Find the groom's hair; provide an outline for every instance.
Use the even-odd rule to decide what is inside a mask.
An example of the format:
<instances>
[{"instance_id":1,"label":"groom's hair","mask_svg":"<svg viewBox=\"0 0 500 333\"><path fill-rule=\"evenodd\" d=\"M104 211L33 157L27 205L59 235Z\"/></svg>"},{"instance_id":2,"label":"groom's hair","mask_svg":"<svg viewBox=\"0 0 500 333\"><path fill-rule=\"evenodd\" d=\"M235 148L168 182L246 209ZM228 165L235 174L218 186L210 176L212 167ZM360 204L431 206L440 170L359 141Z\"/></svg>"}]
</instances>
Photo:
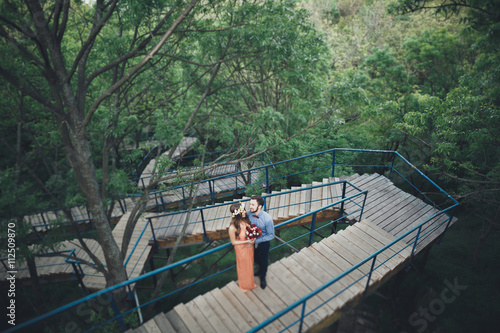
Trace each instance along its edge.
<instances>
[{"instance_id":1,"label":"groom's hair","mask_svg":"<svg viewBox=\"0 0 500 333\"><path fill-rule=\"evenodd\" d=\"M252 197L251 195L251 200L256 200L258 204L259 205L263 207L264 207L265 202L263 197L259 195L253 195Z\"/></svg>"}]
</instances>

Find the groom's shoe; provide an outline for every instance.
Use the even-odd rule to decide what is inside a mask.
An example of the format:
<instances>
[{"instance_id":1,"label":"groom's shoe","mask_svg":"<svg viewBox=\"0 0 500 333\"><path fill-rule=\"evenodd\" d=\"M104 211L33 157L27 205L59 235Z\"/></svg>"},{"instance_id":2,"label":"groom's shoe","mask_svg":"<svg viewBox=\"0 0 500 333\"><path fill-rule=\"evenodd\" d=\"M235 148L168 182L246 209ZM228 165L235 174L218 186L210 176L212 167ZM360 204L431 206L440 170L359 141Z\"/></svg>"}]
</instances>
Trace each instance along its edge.
<instances>
[{"instance_id":1,"label":"groom's shoe","mask_svg":"<svg viewBox=\"0 0 500 333\"><path fill-rule=\"evenodd\" d=\"M265 278L261 278L260 281L260 285L262 289L265 289L267 286L266 280Z\"/></svg>"}]
</instances>

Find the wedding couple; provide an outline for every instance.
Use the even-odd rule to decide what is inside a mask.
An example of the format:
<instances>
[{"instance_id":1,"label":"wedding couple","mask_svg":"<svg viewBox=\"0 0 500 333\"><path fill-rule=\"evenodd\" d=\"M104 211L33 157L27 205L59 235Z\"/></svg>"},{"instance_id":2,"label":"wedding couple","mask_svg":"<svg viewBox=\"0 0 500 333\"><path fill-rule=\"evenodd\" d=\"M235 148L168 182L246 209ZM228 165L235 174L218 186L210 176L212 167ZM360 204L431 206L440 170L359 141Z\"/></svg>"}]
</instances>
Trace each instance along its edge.
<instances>
[{"instance_id":1,"label":"wedding couple","mask_svg":"<svg viewBox=\"0 0 500 333\"><path fill-rule=\"evenodd\" d=\"M230 210L232 219L228 230L231 242L235 246L237 273L240 290L247 291L258 287L254 284L254 276L259 276L261 288L267 288L266 277L268 262L268 257L270 246L270 240L274 238L274 224L270 215L263 210L264 204L264 199L258 195L251 196L249 211L247 212L243 203L235 203L230 206ZM254 224L262 231L262 235L256 238L251 239L247 239L247 227ZM259 269L254 274L254 257Z\"/></svg>"}]
</instances>

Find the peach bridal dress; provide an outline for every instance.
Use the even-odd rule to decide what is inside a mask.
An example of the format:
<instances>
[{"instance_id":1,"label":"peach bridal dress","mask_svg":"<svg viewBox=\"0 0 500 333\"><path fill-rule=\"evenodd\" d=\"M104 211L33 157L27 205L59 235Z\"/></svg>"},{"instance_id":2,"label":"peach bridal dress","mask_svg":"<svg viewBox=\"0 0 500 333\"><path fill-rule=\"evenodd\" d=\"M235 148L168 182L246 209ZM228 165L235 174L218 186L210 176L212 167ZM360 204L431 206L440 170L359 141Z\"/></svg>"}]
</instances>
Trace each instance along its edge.
<instances>
[{"instance_id":1,"label":"peach bridal dress","mask_svg":"<svg viewBox=\"0 0 500 333\"><path fill-rule=\"evenodd\" d=\"M257 288L254 282L253 266L254 262L254 248L253 244L241 244L233 246L235 250L236 256L236 261L238 281L240 289L245 292L252 289ZM242 227L240 233L236 239L242 241L246 240L246 228L248 224L242 222Z\"/></svg>"}]
</instances>

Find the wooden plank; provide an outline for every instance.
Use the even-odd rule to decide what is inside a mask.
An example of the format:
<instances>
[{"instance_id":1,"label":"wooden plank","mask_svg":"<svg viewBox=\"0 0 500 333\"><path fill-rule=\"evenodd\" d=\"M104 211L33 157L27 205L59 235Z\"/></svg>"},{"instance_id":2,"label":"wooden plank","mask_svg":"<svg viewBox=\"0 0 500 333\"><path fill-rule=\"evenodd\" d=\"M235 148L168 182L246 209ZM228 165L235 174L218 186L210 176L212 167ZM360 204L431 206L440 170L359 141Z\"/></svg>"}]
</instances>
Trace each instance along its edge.
<instances>
[{"instance_id":1,"label":"wooden plank","mask_svg":"<svg viewBox=\"0 0 500 333\"><path fill-rule=\"evenodd\" d=\"M318 188L313 188L311 194L311 211L317 210L318 209L322 207L321 194L322 196L322 188L320 187L316 187ZM314 181L312 182L312 186L322 185L322 183Z\"/></svg>"},{"instance_id":2,"label":"wooden plank","mask_svg":"<svg viewBox=\"0 0 500 333\"><path fill-rule=\"evenodd\" d=\"M247 321L233 305L224 295L219 288L211 290L209 294L213 296L214 300L218 303L214 303L216 308L218 304L227 315L227 317L232 319L235 325L234 326L235 330L241 332L245 332L251 329L251 326Z\"/></svg>"},{"instance_id":3,"label":"wooden plank","mask_svg":"<svg viewBox=\"0 0 500 333\"><path fill-rule=\"evenodd\" d=\"M296 293L288 289L288 287L282 282L282 278L276 275L274 265L269 265L268 273L266 277L267 287L265 291L269 290L279 297L282 302L288 306L296 302L299 298ZM293 312L293 316L300 318L301 314L301 307L299 306L294 308L289 312ZM311 325L304 321L304 329L308 329Z\"/></svg>"},{"instance_id":4,"label":"wooden plank","mask_svg":"<svg viewBox=\"0 0 500 333\"><path fill-rule=\"evenodd\" d=\"M156 315L153 319L158 327L160 328L160 332L178 332L172 325L164 313L159 313L161 314Z\"/></svg>"},{"instance_id":5,"label":"wooden plank","mask_svg":"<svg viewBox=\"0 0 500 333\"><path fill-rule=\"evenodd\" d=\"M180 318L175 310L171 310L165 314L165 316L172 325L173 327L175 332L180 333L188 333L189 331L188 329L181 318Z\"/></svg>"},{"instance_id":6,"label":"wooden plank","mask_svg":"<svg viewBox=\"0 0 500 333\"><path fill-rule=\"evenodd\" d=\"M278 220L278 213L280 204L280 200L279 195L276 195L272 197L272 201L271 202L272 206L269 206L271 207L267 209L267 211L271 216L274 222ZM277 194L280 192L278 191L272 191L272 194Z\"/></svg>"},{"instance_id":7,"label":"wooden plank","mask_svg":"<svg viewBox=\"0 0 500 333\"><path fill-rule=\"evenodd\" d=\"M356 264L365 259L369 255L362 250L351 242L340 236L340 232L336 234L335 240L324 239L327 240L323 243L327 246L338 246L338 249L341 250L339 254L351 264L351 266ZM379 270L374 270L372 274L372 281L380 280L383 276L383 273ZM364 273L369 273L371 266L371 261L368 261L358 269Z\"/></svg>"},{"instance_id":8,"label":"wooden plank","mask_svg":"<svg viewBox=\"0 0 500 333\"><path fill-rule=\"evenodd\" d=\"M187 227L186 231L186 235L190 235L193 234L193 231L197 225L201 224L201 215L200 210L192 210L191 212L189 225Z\"/></svg>"},{"instance_id":9,"label":"wooden plank","mask_svg":"<svg viewBox=\"0 0 500 333\"><path fill-rule=\"evenodd\" d=\"M306 206L307 196L305 188L307 188L307 185L302 183L301 188L304 188L304 190L302 190L298 193L300 193L300 197L299 202L300 200L299 211L299 215L302 215L306 213Z\"/></svg>"},{"instance_id":10,"label":"wooden plank","mask_svg":"<svg viewBox=\"0 0 500 333\"><path fill-rule=\"evenodd\" d=\"M360 247L366 254L368 256L378 251L383 247L370 236L365 234L360 230L356 228L350 227L346 229L341 233L347 238L354 244L360 244L359 248ZM377 266L384 267L389 271L394 269L403 261L398 258L392 258L392 254L388 250L378 253L374 268L377 268Z\"/></svg>"},{"instance_id":11,"label":"wooden plank","mask_svg":"<svg viewBox=\"0 0 500 333\"><path fill-rule=\"evenodd\" d=\"M319 279L316 276L310 269L304 267L295 259L296 255L292 255L292 256L282 259L281 262L287 269L301 281L303 285L307 287L311 292L324 285L324 283ZM346 300L342 294L342 296L334 297L336 293L335 294L331 288L327 288L317 294L317 298L321 299L322 306L328 311L329 315L342 306L342 305Z\"/></svg>"},{"instance_id":12,"label":"wooden plank","mask_svg":"<svg viewBox=\"0 0 500 333\"><path fill-rule=\"evenodd\" d=\"M219 318L219 320L223 322L224 326L230 331L228 332L234 332L238 326L234 319L233 315L237 312L229 305L229 311L226 311L217 301L212 292L208 292L203 295L203 300L207 303L206 306L209 306L215 317Z\"/></svg>"},{"instance_id":13,"label":"wooden plank","mask_svg":"<svg viewBox=\"0 0 500 333\"><path fill-rule=\"evenodd\" d=\"M350 256L347 260L345 254L348 250L344 248L337 242L335 244L331 243L327 246L325 242L321 242L313 245L312 249L319 253L329 260L331 258L335 258L334 262L341 267L343 271L347 271L360 261L356 257ZM355 280L362 284L366 282L366 277L363 276L368 272L370 268L367 263L349 273Z\"/></svg>"},{"instance_id":14,"label":"wooden plank","mask_svg":"<svg viewBox=\"0 0 500 333\"><path fill-rule=\"evenodd\" d=\"M253 316L257 322L260 322L272 315L269 311L266 306L262 304L258 298L254 297L250 297L251 292L242 292L236 284L237 283L232 282L227 285L228 289L235 295L242 304L244 304L248 311L249 315ZM266 332L277 332L281 331L285 327L278 321L274 321L262 329Z\"/></svg>"},{"instance_id":15,"label":"wooden plank","mask_svg":"<svg viewBox=\"0 0 500 333\"><path fill-rule=\"evenodd\" d=\"M226 327L226 326L216 313L207 302L204 298L204 296L200 295L194 299L189 303L194 303L204 315L207 321L215 330L215 332L224 332L231 333L232 331L231 327Z\"/></svg>"},{"instance_id":16,"label":"wooden plank","mask_svg":"<svg viewBox=\"0 0 500 333\"><path fill-rule=\"evenodd\" d=\"M292 273L278 260L269 267L269 271L276 275L280 277L282 283L288 288L289 292L293 292L299 299L307 295L310 291L307 286L303 285L301 281ZM329 311L324 308L325 307L321 307L306 317L306 321L311 324L318 323L323 318L328 315ZM306 313L319 306L321 302L317 297L313 297L306 302ZM301 306L298 307L301 309Z\"/></svg>"},{"instance_id":17,"label":"wooden plank","mask_svg":"<svg viewBox=\"0 0 500 333\"><path fill-rule=\"evenodd\" d=\"M184 325L190 333L191 332L197 332L201 333L206 331L203 327L203 325L200 326L188 309L183 303L179 303L181 304L176 305L173 310L175 311L177 315L182 321Z\"/></svg>"},{"instance_id":18,"label":"wooden plank","mask_svg":"<svg viewBox=\"0 0 500 333\"><path fill-rule=\"evenodd\" d=\"M342 271L336 267L331 265L327 266L320 266L315 260L310 258L306 253L301 251L289 257L294 260L295 260L297 265L301 265L305 269L315 276L322 284L325 284L342 273ZM349 285L342 279L327 287L332 291L334 295L340 292ZM350 300L354 295L348 288L346 290L337 296L341 303L342 304Z\"/></svg>"},{"instance_id":19,"label":"wooden plank","mask_svg":"<svg viewBox=\"0 0 500 333\"><path fill-rule=\"evenodd\" d=\"M153 317L142 325L142 327L149 333L161 333L162 331L162 330L157 324Z\"/></svg>"},{"instance_id":20,"label":"wooden plank","mask_svg":"<svg viewBox=\"0 0 500 333\"><path fill-rule=\"evenodd\" d=\"M223 205L224 209L221 212L220 218L221 217L222 217L219 221L219 222L216 228L217 231L226 230L229 228L231 221L230 204L224 206ZM237 203L240 201L239 200L233 202L233 203ZM226 202L230 203L230 201Z\"/></svg>"},{"instance_id":21,"label":"wooden plank","mask_svg":"<svg viewBox=\"0 0 500 333\"><path fill-rule=\"evenodd\" d=\"M279 296L275 294L275 291L270 287L265 289L257 288L252 291L252 295L260 299L261 302L266 304L266 306L272 314L275 314L286 308L287 306ZM299 317L294 311L290 311L282 316L278 319L286 328L299 319Z\"/></svg>"},{"instance_id":22,"label":"wooden plank","mask_svg":"<svg viewBox=\"0 0 500 333\"><path fill-rule=\"evenodd\" d=\"M214 223L214 219L216 216L217 211L217 207L211 206L207 207L203 207L203 214L205 222L206 228L208 231L208 225L212 224ZM203 234L203 224L199 223L194 229L192 233L193 235L198 234Z\"/></svg>"},{"instance_id":23,"label":"wooden plank","mask_svg":"<svg viewBox=\"0 0 500 333\"><path fill-rule=\"evenodd\" d=\"M248 309L246 309L245 305L240 302L238 297L233 294L229 288L227 284L226 286L220 289L221 292L228 301L240 315L243 319L244 322L251 327L253 327L257 325L260 321L261 320L257 320L249 313ZM235 284L235 282L234 281L229 284Z\"/></svg>"},{"instance_id":24,"label":"wooden plank","mask_svg":"<svg viewBox=\"0 0 500 333\"><path fill-rule=\"evenodd\" d=\"M290 201L289 216L291 218L295 217L299 215L299 213L300 192L297 191L297 190L301 188L297 186L293 186L290 188L296 192L291 193L290 197Z\"/></svg>"},{"instance_id":25,"label":"wooden plank","mask_svg":"<svg viewBox=\"0 0 500 333\"><path fill-rule=\"evenodd\" d=\"M312 189L311 188L303 191L305 191L305 213L309 213L311 210L312 193ZM308 187L310 187L313 185L307 184Z\"/></svg>"},{"instance_id":26,"label":"wooden plank","mask_svg":"<svg viewBox=\"0 0 500 333\"><path fill-rule=\"evenodd\" d=\"M289 215L288 212L289 212L290 198L290 193L284 193L279 196L280 198L280 207L278 213L278 219L287 219ZM281 192L286 192L290 191L287 188L286 190L282 190Z\"/></svg>"},{"instance_id":27,"label":"wooden plank","mask_svg":"<svg viewBox=\"0 0 500 333\"><path fill-rule=\"evenodd\" d=\"M360 223L356 223L354 226L358 228L364 232L369 235L374 235L375 237L381 244L386 245L392 242L396 238L389 234L382 229L371 223L366 220L362 220ZM411 252L410 249L406 248L403 243L399 241L395 243L389 248L393 253L398 255L403 260L408 258Z\"/></svg>"},{"instance_id":28,"label":"wooden plank","mask_svg":"<svg viewBox=\"0 0 500 333\"><path fill-rule=\"evenodd\" d=\"M337 268L342 272L349 270L353 265L346 260L336 251L332 251L332 249L321 243L317 243L307 249L311 252L311 253L315 259L325 262ZM360 270L354 270L348 274L343 277L340 281L345 284L351 285L349 289L354 293L359 290L363 290L365 286L361 284L365 277L363 277L364 273ZM337 247L339 251L341 247ZM305 253L311 257L306 251Z\"/></svg>"},{"instance_id":29,"label":"wooden plank","mask_svg":"<svg viewBox=\"0 0 500 333\"><path fill-rule=\"evenodd\" d=\"M322 202L322 206L325 206L331 203L333 203L333 198L331 191L331 186L325 185L329 183L329 179L328 178L324 178L323 180L322 195L323 200Z\"/></svg>"}]
</instances>

